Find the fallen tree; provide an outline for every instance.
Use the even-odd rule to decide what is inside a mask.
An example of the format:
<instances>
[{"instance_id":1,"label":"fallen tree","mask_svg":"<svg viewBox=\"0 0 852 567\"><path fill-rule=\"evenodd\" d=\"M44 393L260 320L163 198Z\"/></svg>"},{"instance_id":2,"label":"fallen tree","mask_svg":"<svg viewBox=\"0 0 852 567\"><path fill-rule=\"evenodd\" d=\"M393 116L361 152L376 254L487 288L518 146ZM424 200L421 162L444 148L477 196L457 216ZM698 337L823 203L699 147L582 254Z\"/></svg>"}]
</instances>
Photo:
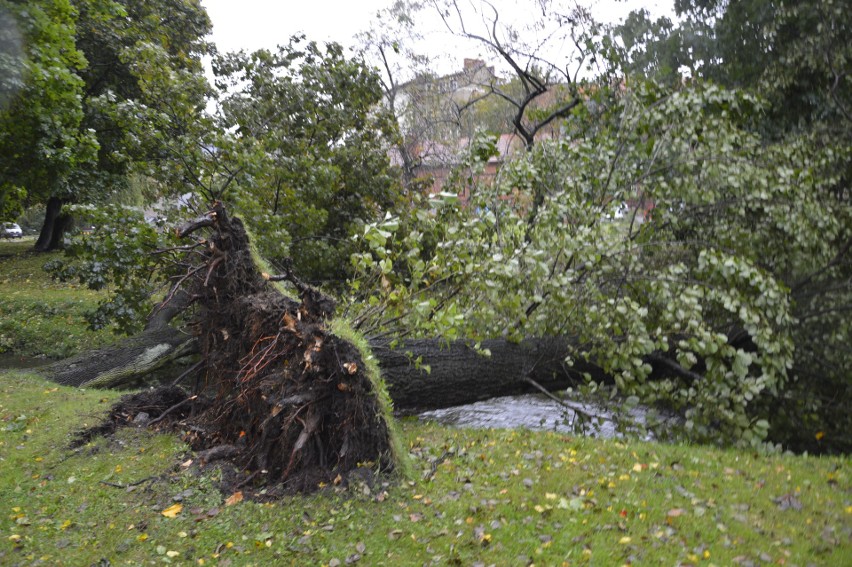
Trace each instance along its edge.
<instances>
[{"instance_id":1,"label":"fallen tree","mask_svg":"<svg viewBox=\"0 0 852 567\"><path fill-rule=\"evenodd\" d=\"M289 269L282 276L270 278L290 281L299 292L299 301L277 291L255 267L246 233L239 219L229 217L220 203L209 212L177 229L180 237L196 239L181 250L184 272L177 276L164 302L159 306L146 332L114 347L56 364L46 371L60 383L110 387L151 372L167 362L196 351L200 357L185 374L197 378L193 388L176 389L176 384L136 395L147 400L156 399L155 410L141 417L143 404L127 398L111 414L112 423L134 421L151 425L179 422L193 448L208 460L226 456L243 470L257 476L257 482L283 487L287 491L314 490L320 483L339 482L365 463L386 472L398 465L381 385L356 346L328 331L335 302L317 290L302 283ZM193 312L184 333L170 327L164 322L192 306ZM210 233L205 237L196 236L201 230Z\"/></svg>"},{"instance_id":2,"label":"fallen tree","mask_svg":"<svg viewBox=\"0 0 852 567\"><path fill-rule=\"evenodd\" d=\"M551 392L565 389L583 382L587 374L600 381L610 380L605 372L596 365L579 361L569 368L564 361L571 354L569 341L564 338L531 339L517 343L499 339L483 341L477 350L469 341L459 340L449 342L438 339L413 339L392 347L387 339L369 341L370 350L378 362L382 377L396 410L405 413L456 406L497 397L536 391L543 389ZM106 348L82 354L53 364L41 370L48 378L63 385L89 387L131 387L150 380L151 375L183 357L197 357L200 353L199 344L194 336L170 327L163 329L151 329ZM200 370L193 361L183 365L175 365L160 377L154 377L158 381L187 379ZM482 354L484 348L490 352L489 357Z\"/></svg>"},{"instance_id":3,"label":"fallen tree","mask_svg":"<svg viewBox=\"0 0 852 567\"><path fill-rule=\"evenodd\" d=\"M332 300L301 283L288 267L283 277L263 274L256 268L248 241L239 219L230 219L220 204L209 213L179 228L180 236L187 237L202 229L212 229L215 235L178 248L184 257L176 261L181 267L165 300L154 309L143 332L98 350L84 352L41 369L44 376L60 384L81 387L128 388L159 383L189 384L202 378L209 382L212 369L228 368L240 374L251 351L264 345L246 344L246 335L256 341L279 334L280 313L294 313L302 309L318 320L330 318L333 310ZM455 406L496 397L540 390L557 391L584 381L584 374L601 381L610 379L600 367L580 361L570 368L564 362L571 353L571 340L563 338L530 338L518 343L499 339L482 341L477 347L465 340L417 339L395 342L385 338L368 339L370 351L377 361L396 410L404 413ZM267 280L289 280L303 297L303 308ZM188 323L175 324L176 317L195 306L196 314Z\"/></svg>"}]
</instances>

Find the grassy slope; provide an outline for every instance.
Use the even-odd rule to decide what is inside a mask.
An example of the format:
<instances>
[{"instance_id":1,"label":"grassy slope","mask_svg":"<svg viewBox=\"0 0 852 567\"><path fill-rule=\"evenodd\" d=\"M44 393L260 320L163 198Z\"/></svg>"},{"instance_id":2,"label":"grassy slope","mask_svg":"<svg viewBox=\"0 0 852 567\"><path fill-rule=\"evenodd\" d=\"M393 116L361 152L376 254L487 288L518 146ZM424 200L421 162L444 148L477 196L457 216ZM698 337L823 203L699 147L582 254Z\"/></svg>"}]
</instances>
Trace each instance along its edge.
<instances>
[{"instance_id":1,"label":"grassy slope","mask_svg":"<svg viewBox=\"0 0 852 567\"><path fill-rule=\"evenodd\" d=\"M87 329L84 312L94 307L101 294L77 286L53 282L41 267L57 254L38 254L32 251L33 240L17 241L0 241L0 353L7 352L24 356L42 355L57 358L68 356L82 350L103 345L115 339L109 331L94 332Z\"/></svg>"},{"instance_id":2,"label":"grassy slope","mask_svg":"<svg viewBox=\"0 0 852 567\"><path fill-rule=\"evenodd\" d=\"M220 564L227 559L234 565L330 564L359 554L366 565L473 564L521 565L527 560L540 565L702 564L729 565L745 561L792 565L848 565L852 561L850 459L764 456L705 448L592 440L548 433L456 430L413 422L403 423L403 437L413 456L416 480L376 489L369 495L330 489L318 496L293 498L268 505L244 501L229 506L215 488L216 472L182 468L186 449L176 437L126 429L112 439L98 439L76 451L66 449L72 431L95 422L116 398L116 393L60 388L30 376L10 373L0 376L0 564L87 565L106 557L113 565L172 562L178 564ZM182 508L172 519L161 514L182 494ZM783 510L775 498L792 506Z\"/></svg>"},{"instance_id":3,"label":"grassy slope","mask_svg":"<svg viewBox=\"0 0 852 567\"><path fill-rule=\"evenodd\" d=\"M401 439L412 455L413 480L365 493L330 490L318 496L294 498L272 504L242 502L229 506L215 488L216 472L179 467L188 458L178 438L127 429L111 440L99 439L74 452L66 448L73 431L96 422L118 396L113 392L60 388L26 374L0 373L0 565L87 565L106 558L114 565L170 562L177 564L285 565L328 564L362 555L362 565L474 564L519 565L529 561L539 565L716 564L851 565L852 488L849 459L770 457L704 448L593 440L524 431L470 431L403 422ZM31 243L0 243L0 335L18 354L63 354L111 339L108 334L85 332L81 313L98 299L91 292L50 282L39 269L48 258L24 252ZM182 508L172 519L161 514L182 494ZM772 500L781 497L791 507L783 510Z\"/></svg>"}]
</instances>

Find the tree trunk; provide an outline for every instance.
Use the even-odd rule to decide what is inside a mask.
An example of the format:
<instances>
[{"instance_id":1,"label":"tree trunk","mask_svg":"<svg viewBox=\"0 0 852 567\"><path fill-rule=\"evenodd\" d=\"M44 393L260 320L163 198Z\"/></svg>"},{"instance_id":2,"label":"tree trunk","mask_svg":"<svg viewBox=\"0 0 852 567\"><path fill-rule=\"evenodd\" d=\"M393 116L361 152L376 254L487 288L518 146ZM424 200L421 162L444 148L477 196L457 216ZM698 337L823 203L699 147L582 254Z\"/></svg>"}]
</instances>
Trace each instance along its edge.
<instances>
[{"instance_id":1,"label":"tree trunk","mask_svg":"<svg viewBox=\"0 0 852 567\"><path fill-rule=\"evenodd\" d=\"M64 233L70 228L72 219L69 215L63 214L62 209L67 202L66 200L56 197L51 197L48 201L46 207L45 218L38 238L35 244L35 250L42 252L59 249L62 245Z\"/></svg>"},{"instance_id":2,"label":"tree trunk","mask_svg":"<svg viewBox=\"0 0 852 567\"><path fill-rule=\"evenodd\" d=\"M482 341L481 348L489 351L490 355L486 356L474 349L468 341L459 340L448 343L439 339L425 339L409 340L396 349L390 349L385 341L371 341L371 350L379 362L381 372L396 410L408 413L455 406L497 397L537 391L531 380L549 391L561 390L583 382L585 372L597 380L609 380L601 368L578 360L569 368L564 361L571 353L571 339L561 338L529 338L519 343L497 340Z\"/></svg>"},{"instance_id":3,"label":"tree trunk","mask_svg":"<svg viewBox=\"0 0 852 567\"><path fill-rule=\"evenodd\" d=\"M532 338L519 343L497 340L482 341L481 347L490 351L490 356L485 356L471 347L468 342L459 340L448 343L439 339L412 339L395 349L389 348L387 340L371 341L371 349L377 360L396 411L408 413L455 406L497 397L535 391L530 379L550 391L557 391L583 382L585 372L594 379L603 381L610 379L601 368L583 361L577 361L569 369L563 361L571 354L570 340L565 338L536 339ZM125 387L140 383L149 374L181 357L199 353L198 343L190 337L174 329L167 327L153 329L112 346L55 363L41 370L48 378L64 385L94 387Z\"/></svg>"},{"instance_id":4,"label":"tree trunk","mask_svg":"<svg viewBox=\"0 0 852 567\"><path fill-rule=\"evenodd\" d=\"M128 387L138 384L151 374L179 358L198 352L198 347L194 338L171 327L156 329L127 338L113 345L92 351L85 352L42 368L40 372L53 381L63 385L82 387L99 387L103 388Z\"/></svg>"}]
</instances>

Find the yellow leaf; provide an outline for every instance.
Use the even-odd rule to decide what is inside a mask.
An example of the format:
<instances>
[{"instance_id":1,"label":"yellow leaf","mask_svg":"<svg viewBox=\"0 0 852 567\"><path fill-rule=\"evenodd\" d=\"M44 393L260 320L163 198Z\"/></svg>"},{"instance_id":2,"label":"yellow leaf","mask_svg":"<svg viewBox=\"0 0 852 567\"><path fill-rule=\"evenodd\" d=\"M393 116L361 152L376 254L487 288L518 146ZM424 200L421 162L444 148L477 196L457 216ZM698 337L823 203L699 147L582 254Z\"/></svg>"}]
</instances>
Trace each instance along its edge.
<instances>
[{"instance_id":1,"label":"yellow leaf","mask_svg":"<svg viewBox=\"0 0 852 567\"><path fill-rule=\"evenodd\" d=\"M225 506L230 506L240 502L243 500L243 494L241 491L237 491L227 498L225 502Z\"/></svg>"},{"instance_id":2,"label":"yellow leaf","mask_svg":"<svg viewBox=\"0 0 852 567\"><path fill-rule=\"evenodd\" d=\"M68 528L72 525L72 521L70 520L66 520L61 524L60 528L63 530L65 530Z\"/></svg>"},{"instance_id":3,"label":"yellow leaf","mask_svg":"<svg viewBox=\"0 0 852 567\"><path fill-rule=\"evenodd\" d=\"M168 518L175 518L182 510L183 506L181 503L177 503L170 506L161 512L162 515Z\"/></svg>"},{"instance_id":4,"label":"yellow leaf","mask_svg":"<svg viewBox=\"0 0 852 567\"><path fill-rule=\"evenodd\" d=\"M631 543L632 539L630 537L626 536L624 537L623 537L619 540L619 544L627 544Z\"/></svg>"},{"instance_id":5,"label":"yellow leaf","mask_svg":"<svg viewBox=\"0 0 852 567\"><path fill-rule=\"evenodd\" d=\"M114 470L115 473L121 473L122 471L122 467L121 465L117 465Z\"/></svg>"}]
</instances>

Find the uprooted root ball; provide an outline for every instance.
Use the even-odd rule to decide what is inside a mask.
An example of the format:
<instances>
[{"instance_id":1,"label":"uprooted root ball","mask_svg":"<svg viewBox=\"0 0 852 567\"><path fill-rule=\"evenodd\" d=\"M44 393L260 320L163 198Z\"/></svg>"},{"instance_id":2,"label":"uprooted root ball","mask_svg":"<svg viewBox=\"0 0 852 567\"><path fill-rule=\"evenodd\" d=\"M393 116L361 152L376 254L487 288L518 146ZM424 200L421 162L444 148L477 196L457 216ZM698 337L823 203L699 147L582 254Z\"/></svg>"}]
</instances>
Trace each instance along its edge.
<instances>
[{"instance_id":1,"label":"uprooted root ball","mask_svg":"<svg viewBox=\"0 0 852 567\"><path fill-rule=\"evenodd\" d=\"M238 218L229 218L219 203L209 213L183 226L178 233L185 238L204 228L210 232L206 238L198 238L181 260L186 270L177 278L168 298L187 297L196 310L189 326L200 341L202 360L195 368L195 390L175 395L175 387L162 392L167 400L156 409L148 408L147 423L180 430L201 457L226 456L256 483L283 487L287 492L313 490L320 484L342 479L363 465L390 471L394 466L387 415L357 347L328 332L326 324L334 309L333 300L303 283L287 267L285 275L275 279L288 279L300 293L301 301L292 300L275 289L255 267L244 228ZM129 397L111 414L113 423L140 423L139 410L133 416Z\"/></svg>"}]
</instances>

